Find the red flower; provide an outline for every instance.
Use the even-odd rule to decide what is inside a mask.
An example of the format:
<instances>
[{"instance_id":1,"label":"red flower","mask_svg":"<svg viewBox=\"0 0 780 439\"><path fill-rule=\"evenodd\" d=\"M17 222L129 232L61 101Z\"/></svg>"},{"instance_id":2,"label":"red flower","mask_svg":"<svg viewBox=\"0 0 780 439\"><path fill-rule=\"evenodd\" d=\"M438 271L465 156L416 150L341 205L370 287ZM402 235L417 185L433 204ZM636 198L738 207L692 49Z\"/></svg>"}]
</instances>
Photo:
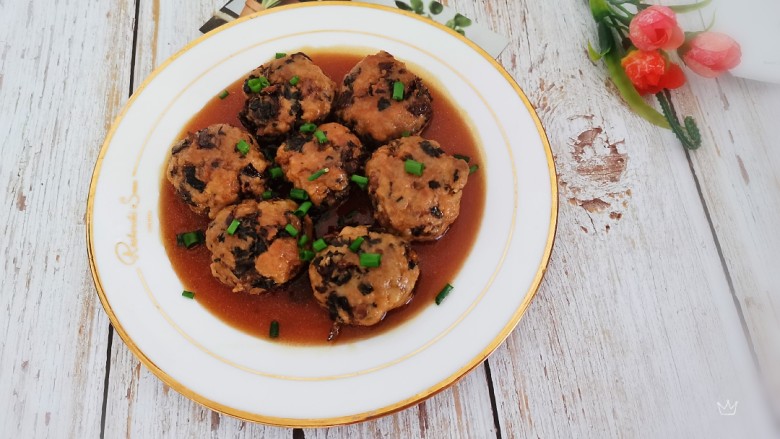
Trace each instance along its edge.
<instances>
[{"instance_id":1,"label":"red flower","mask_svg":"<svg viewBox=\"0 0 780 439\"><path fill-rule=\"evenodd\" d=\"M657 51L648 52L635 50L630 52L622 59L621 63L627 75L636 89L641 95L654 94L659 92L664 89L673 89L681 87L685 82L685 76L681 68L677 65L668 61Z\"/></svg>"},{"instance_id":2,"label":"red flower","mask_svg":"<svg viewBox=\"0 0 780 439\"><path fill-rule=\"evenodd\" d=\"M711 78L716 77L723 73L737 66L741 60L741 49L738 43L730 37L724 34L713 32L703 32L695 37L680 50L681 55L686 65L696 73L704 77Z\"/></svg>"},{"instance_id":3,"label":"red flower","mask_svg":"<svg viewBox=\"0 0 780 439\"><path fill-rule=\"evenodd\" d=\"M674 11L667 7L654 5L647 8L639 12L630 22L629 31L631 42L639 49L645 51L651 51L659 49L670 50L674 50L681 46L685 39L684 33L678 25Z\"/></svg>"}]
</instances>

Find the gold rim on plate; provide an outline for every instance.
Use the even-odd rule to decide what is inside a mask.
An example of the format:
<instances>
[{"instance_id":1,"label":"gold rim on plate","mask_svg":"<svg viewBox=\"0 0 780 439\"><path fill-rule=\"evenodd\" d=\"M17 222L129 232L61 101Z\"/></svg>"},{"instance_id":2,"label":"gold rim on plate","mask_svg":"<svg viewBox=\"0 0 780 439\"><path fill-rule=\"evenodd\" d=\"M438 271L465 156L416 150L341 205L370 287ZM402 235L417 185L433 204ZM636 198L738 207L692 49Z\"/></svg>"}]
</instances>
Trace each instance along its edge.
<instances>
[{"instance_id":1,"label":"gold rim on plate","mask_svg":"<svg viewBox=\"0 0 780 439\"><path fill-rule=\"evenodd\" d=\"M551 149L547 135L535 110L525 94L513 78L499 63L480 47L464 36L438 23L410 12L379 5L336 1L323 1L314 3L300 3L261 11L226 24L191 42L156 68L135 91L113 123L102 146L91 178L87 203L87 249L90 268L98 295L112 325L129 349L151 372L167 385L188 398L212 410L244 420L282 427L325 427L349 424L370 420L396 412L416 404L446 389L484 361L511 333L517 325L537 292L547 268L555 239L558 211L557 177ZM156 76L177 58L194 46L226 29L256 17L292 9L329 6L353 7L379 10L404 15L424 22L446 32L466 44L487 60L508 82L528 109L544 146L551 186L551 207L548 237L542 259L530 288L521 304L501 331L490 344L465 366L435 385L409 398L382 408L358 414L332 418L304 419L273 417L236 409L206 398L183 385L159 367L139 349L124 329L109 304L101 283L94 257L93 232L94 195L103 160L116 130L137 97Z\"/></svg>"}]
</instances>

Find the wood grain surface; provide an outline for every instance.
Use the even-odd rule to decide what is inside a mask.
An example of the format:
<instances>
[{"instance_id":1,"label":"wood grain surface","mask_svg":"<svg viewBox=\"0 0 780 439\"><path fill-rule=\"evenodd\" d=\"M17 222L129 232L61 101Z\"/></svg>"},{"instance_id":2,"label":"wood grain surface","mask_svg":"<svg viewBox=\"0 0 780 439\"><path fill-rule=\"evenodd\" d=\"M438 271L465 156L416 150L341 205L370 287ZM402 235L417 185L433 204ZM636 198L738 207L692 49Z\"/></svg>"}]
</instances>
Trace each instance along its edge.
<instances>
[{"instance_id":1,"label":"wood grain surface","mask_svg":"<svg viewBox=\"0 0 780 439\"><path fill-rule=\"evenodd\" d=\"M712 82L694 78L678 93L680 109L699 118L705 143L699 151L685 152L670 132L655 128L629 113L607 81L603 68L589 63L584 44L596 35L585 0L538 2L527 0L449 0L450 6L512 40L500 60L527 93L547 131L555 155L561 199L558 237L544 285L516 330L490 359L449 389L415 407L363 424L328 429L292 430L249 423L215 413L170 390L140 364L110 327L96 295L86 260L84 220L88 181L104 135L129 94L155 67L199 35L197 29L222 4L213 0L142 0L84 4L73 0L45 5L0 3L0 135L3 139L0 181L4 186L0 223L4 245L0 278L0 437L308 437L312 438L457 437L772 437L780 434L771 405L780 399L780 297L777 264L780 254L780 149L775 147L773 129L780 118L780 87L727 77ZM740 401L736 416L720 416L717 402ZM685 26L703 22L701 16L691 16Z\"/></svg>"}]
</instances>

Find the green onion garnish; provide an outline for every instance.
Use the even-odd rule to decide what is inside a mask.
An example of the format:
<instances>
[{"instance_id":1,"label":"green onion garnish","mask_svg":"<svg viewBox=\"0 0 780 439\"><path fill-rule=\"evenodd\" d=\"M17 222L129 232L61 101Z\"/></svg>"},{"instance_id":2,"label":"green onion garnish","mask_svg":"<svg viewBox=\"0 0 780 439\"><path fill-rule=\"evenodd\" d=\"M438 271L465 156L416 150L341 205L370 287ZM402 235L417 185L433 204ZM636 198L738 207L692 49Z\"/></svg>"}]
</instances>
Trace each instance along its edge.
<instances>
[{"instance_id":1,"label":"green onion garnish","mask_svg":"<svg viewBox=\"0 0 780 439\"><path fill-rule=\"evenodd\" d=\"M314 258L315 254L313 251L307 250L302 250L299 252L299 256L302 261L306 262L310 261Z\"/></svg>"},{"instance_id":2,"label":"green onion garnish","mask_svg":"<svg viewBox=\"0 0 780 439\"><path fill-rule=\"evenodd\" d=\"M381 263L381 254L375 253L361 253L360 256L360 265L363 267L379 267Z\"/></svg>"},{"instance_id":3,"label":"green onion garnish","mask_svg":"<svg viewBox=\"0 0 780 439\"><path fill-rule=\"evenodd\" d=\"M454 157L457 159L463 160L467 162L467 163L470 162L470 157L465 155L458 154L454 154Z\"/></svg>"},{"instance_id":4,"label":"green onion garnish","mask_svg":"<svg viewBox=\"0 0 780 439\"><path fill-rule=\"evenodd\" d=\"M320 144L325 143L328 141L326 134L322 131L321 130L317 130L314 132L314 136L316 137Z\"/></svg>"},{"instance_id":5,"label":"green onion garnish","mask_svg":"<svg viewBox=\"0 0 780 439\"><path fill-rule=\"evenodd\" d=\"M183 246L189 249L203 242L205 237L202 231L193 231L180 234L177 234L176 240L178 245Z\"/></svg>"},{"instance_id":6,"label":"green onion garnish","mask_svg":"<svg viewBox=\"0 0 780 439\"><path fill-rule=\"evenodd\" d=\"M312 247L314 251L319 252L323 250L327 247L328 244L326 243L324 239L321 238L313 242Z\"/></svg>"},{"instance_id":7,"label":"green onion garnish","mask_svg":"<svg viewBox=\"0 0 780 439\"><path fill-rule=\"evenodd\" d=\"M365 239L363 236L357 238L349 245L349 249L353 252L358 252L361 246Z\"/></svg>"},{"instance_id":8,"label":"green onion garnish","mask_svg":"<svg viewBox=\"0 0 780 439\"><path fill-rule=\"evenodd\" d=\"M322 168L314 173L308 177L308 181L313 181L317 179L326 173L329 172L329 168Z\"/></svg>"},{"instance_id":9,"label":"green onion garnish","mask_svg":"<svg viewBox=\"0 0 780 439\"><path fill-rule=\"evenodd\" d=\"M317 125L313 123L306 123L302 125L301 125L299 129L300 132L305 133L312 133L316 131L317 127Z\"/></svg>"},{"instance_id":10,"label":"green onion garnish","mask_svg":"<svg viewBox=\"0 0 780 439\"><path fill-rule=\"evenodd\" d=\"M228 97L229 93L227 90L223 90L218 96L220 99L224 99Z\"/></svg>"},{"instance_id":11,"label":"green onion garnish","mask_svg":"<svg viewBox=\"0 0 780 439\"><path fill-rule=\"evenodd\" d=\"M395 81L393 85L393 93L392 98L397 101L402 101L404 98L404 86L403 82L399 81Z\"/></svg>"},{"instance_id":12,"label":"green onion garnish","mask_svg":"<svg viewBox=\"0 0 780 439\"><path fill-rule=\"evenodd\" d=\"M264 200L268 200L272 198L273 198L274 195L272 191L268 190L262 193L262 199Z\"/></svg>"},{"instance_id":13,"label":"green onion garnish","mask_svg":"<svg viewBox=\"0 0 780 439\"><path fill-rule=\"evenodd\" d=\"M276 59L280 59L286 56L288 54L284 53L276 53L275 56Z\"/></svg>"},{"instance_id":14,"label":"green onion garnish","mask_svg":"<svg viewBox=\"0 0 780 439\"><path fill-rule=\"evenodd\" d=\"M291 224L287 224L284 229L290 236L295 237L299 234L299 232L297 228Z\"/></svg>"},{"instance_id":15,"label":"green onion garnish","mask_svg":"<svg viewBox=\"0 0 780 439\"><path fill-rule=\"evenodd\" d=\"M289 83L293 86L297 85L298 84L300 80L299 76L293 76L289 81Z\"/></svg>"},{"instance_id":16,"label":"green onion garnish","mask_svg":"<svg viewBox=\"0 0 780 439\"><path fill-rule=\"evenodd\" d=\"M290 198L302 201L304 201L308 199L308 195L305 190L297 188L292 188L294 189L291 189L289 194Z\"/></svg>"},{"instance_id":17,"label":"green onion garnish","mask_svg":"<svg viewBox=\"0 0 780 439\"><path fill-rule=\"evenodd\" d=\"M301 217L305 216L309 210L312 206L312 202L310 201L304 201L298 208L295 212L294 212L296 216Z\"/></svg>"},{"instance_id":18,"label":"green onion garnish","mask_svg":"<svg viewBox=\"0 0 780 439\"><path fill-rule=\"evenodd\" d=\"M368 178L363 176L357 175L351 175L350 180L358 185L361 189L365 189L368 183Z\"/></svg>"},{"instance_id":19,"label":"green onion garnish","mask_svg":"<svg viewBox=\"0 0 780 439\"><path fill-rule=\"evenodd\" d=\"M182 292L182 296L189 299L194 299L195 293L190 291L185 290Z\"/></svg>"},{"instance_id":20,"label":"green onion garnish","mask_svg":"<svg viewBox=\"0 0 780 439\"><path fill-rule=\"evenodd\" d=\"M240 225L240 221L236 219L234 219L231 223L226 230L226 231L229 235L233 235L236 231Z\"/></svg>"},{"instance_id":21,"label":"green onion garnish","mask_svg":"<svg viewBox=\"0 0 780 439\"><path fill-rule=\"evenodd\" d=\"M475 172L479 169L479 166L475 164L475 165L470 166L469 170L469 174L473 174Z\"/></svg>"},{"instance_id":22,"label":"green onion garnish","mask_svg":"<svg viewBox=\"0 0 780 439\"><path fill-rule=\"evenodd\" d=\"M298 245L299 247L303 247L307 244L309 240L309 236L307 234L303 234L299 239L298 241Z\"/></svg>"},{"instance_id":23,"label":"green onion garnish","mask_svg":"<svg viewBox=\"0 0 780 439\"><path fill-rule=\"evenodd\" d=\"M238 150L244 156L249 152L250 148L247 142L242 139L236 145L236 150Z\"/></svg>"},{"instance_id":24,"label":"green onion garnish","mask_svg":"<svg viewBox=\"0 0 780 439\"><path fill-rule=\"evenodd\" d=\"M253 93L259 93L263 88L268 87L270 83L267 78L260 76L262 77L252 78L247 81L247 85Z\"/></svg>"},{"instance_id":25,"label":"green onion garnish","mask_svg":"<svg viewBox=\"0 0 780 439\"><path fill-rule=\"evenodd\" d=\"M280 178L283 176L283 172L281 168L279 167L274 167L269 170L271 178L276 179Z\"/></svg>"},{"instance_id":26,"label":"green onion garnish","mask_svg":"<svg viewBox=\"0 0 780 439\"><path fill-rule=\"evenodd\" d=\"M270 323L269 334L270 338L278 338L279 334L279 325L278 321L274 320Z\"/></svg>"},{"instance_id":27,"label":"green onion garnish","mask_svg":"<svg viewBox=\"0 0 780 439\"><path fill-rule=\"evenodd\" d=\"M448 283L445 286L438 294L435 299L435 301L436 305L440 305L453 289L454 287Z\"/></svg>"},{"instance_id":28,"label":"green onion garnish","mask_svg":"<svg viewBox=\"0 0 780 439\"><path fill-rule=\"evenodd\" d=\"M405 170L408 173L414 175L421 176L423 172L424 168L424 164L420 162L411 159L407 159L404 164Z\"/></svg>"},{"instance_id":29,"label":"green onion garnish","mask_svg":"<svg viewBox=\"0 0 780 439\"><path fill-rule=\"evenodd\" d=\"M408 131L403 131L402 133L402 137L409 137L411 136L411 132L407 130Z\"/></svg>"}]
</instances>

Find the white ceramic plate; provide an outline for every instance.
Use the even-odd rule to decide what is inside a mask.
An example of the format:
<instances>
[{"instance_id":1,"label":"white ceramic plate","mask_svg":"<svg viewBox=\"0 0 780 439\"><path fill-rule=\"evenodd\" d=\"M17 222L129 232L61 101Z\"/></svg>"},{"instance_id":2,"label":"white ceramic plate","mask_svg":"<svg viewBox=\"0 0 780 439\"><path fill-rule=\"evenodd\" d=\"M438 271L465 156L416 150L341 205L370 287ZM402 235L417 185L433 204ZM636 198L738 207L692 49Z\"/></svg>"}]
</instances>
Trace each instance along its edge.
<instances>
[{"instance_id":1,"label":"white ceramic plate","mask_svg":"<svg viewBox=\"0 0 780 439\"><path fill-rule=\"evenodd\" d=\"M110 130L93 173L88 206L88 248L93 274L100 298L115 328L134 354L169 386L205 406L244 419L285 426L319 426L349 423L380 416L416 403L450 385L480 363L504 340L516 325L537 290L550 255L557 215L556 181L551 152L541 125L522 91L493 59L457 33L410 13L357 3L323 2L279 8L235 22L197 40L158 68L134 95ZM170 264L160 238L158 208L161 172L171 146L182 127L206 102L226 86L278 52L346 46L369 54L384 49L410 64L423 78L434 78L469 116L482 149L481 170L488 176L485 214L475 247L453 283L455 290L441 306L430 306L399 327L372 338L334 346L291 346L259 339L228 326L196 303L181 298L182 286Z\"/></svg>"}]
</instances>

